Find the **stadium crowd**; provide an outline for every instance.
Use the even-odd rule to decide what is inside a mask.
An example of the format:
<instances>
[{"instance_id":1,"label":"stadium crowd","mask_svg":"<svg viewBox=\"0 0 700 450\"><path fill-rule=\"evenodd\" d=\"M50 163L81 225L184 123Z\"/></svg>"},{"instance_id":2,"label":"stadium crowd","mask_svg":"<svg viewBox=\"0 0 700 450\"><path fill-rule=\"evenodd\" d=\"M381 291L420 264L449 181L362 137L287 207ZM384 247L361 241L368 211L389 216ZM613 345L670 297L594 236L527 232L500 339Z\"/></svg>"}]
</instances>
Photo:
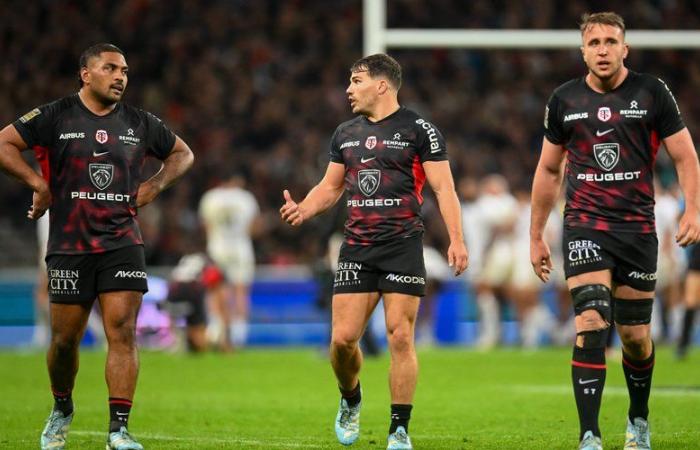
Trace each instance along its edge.
<instances>
[{"instance_id":1,"label":"stadium crowd","mask_svg":"<svg viewBox=\"0 0 700 450\"><path fill-rule=\"evenodd\" d=\"M0 75L0 122L9 123L34 106L77 89L77 52L95 42L110 41L125 50L132 78L125 100L158 114L173 131L187 140L197 155L197 163L185 180L139 213L150 265L174 265L183 254L204 249L203 229L197 214L201 194L235 170L244 172L261 209L262 219L255 243L256 260L263 264L310 263L325 252L325 237L336 230L327 215L299 229L284 226L277 217L284 186L297 196L308 190L320 176L328 161L328 141L336 125L352 116L344 91L349 76L348 67L362 52L362 0L314 1L170 1L128 0L123 2L58 0L27 3L4 11L0 40L3 63ZM542 117L548 94L560 83L585 72L579 49L551 51L465 50L436 49L391 51L403 66L406 83L399 100L438 124L447 140L457 180L502 173L514 189L527 189L535 167L542 138ZM645 1L584 2L534 1L512 2L433 0L427 10L424 1L388 0L389 27L571 28L585 9L614 9L626 18L628 29L700 28L700 14L693 2ZM660 75L674 91L691 132L700 125L700 103L691 101L700 88L700 57L697 52L637 50L630 55L629 67ZM33 264L35 255L26 251L36 232L24 217L24 205L30 204L30 191L2 175L0 187L0 265ZM441 250L445 244L444 229L430 222L432 202L426 204L430 240ZM662 158L657 166L662 183L674 182L672 163Z\"/></svg>"}]
</instances>

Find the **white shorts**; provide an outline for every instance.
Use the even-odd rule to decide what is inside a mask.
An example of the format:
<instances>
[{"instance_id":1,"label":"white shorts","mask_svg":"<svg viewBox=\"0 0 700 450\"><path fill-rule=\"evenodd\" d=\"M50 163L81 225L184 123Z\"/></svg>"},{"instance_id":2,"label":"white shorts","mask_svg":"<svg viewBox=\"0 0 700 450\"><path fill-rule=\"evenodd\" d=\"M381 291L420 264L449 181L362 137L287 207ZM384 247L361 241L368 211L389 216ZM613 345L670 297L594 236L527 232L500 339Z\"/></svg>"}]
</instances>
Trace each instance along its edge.
<instances>
[{"instance_id":1,"label":"white shorts","mask_svg":"<svg viewBox=\"0 0 700 450\"><path fill-rule=\"evenodd\" d=\"M249 284L253 281L255 268L255 260L252 246L238 245L232 246L230 245L225 248L220 247L209 249L209 255L217 265L224 273L228 282L235 283Z\"/></svg>"}]
</instances>

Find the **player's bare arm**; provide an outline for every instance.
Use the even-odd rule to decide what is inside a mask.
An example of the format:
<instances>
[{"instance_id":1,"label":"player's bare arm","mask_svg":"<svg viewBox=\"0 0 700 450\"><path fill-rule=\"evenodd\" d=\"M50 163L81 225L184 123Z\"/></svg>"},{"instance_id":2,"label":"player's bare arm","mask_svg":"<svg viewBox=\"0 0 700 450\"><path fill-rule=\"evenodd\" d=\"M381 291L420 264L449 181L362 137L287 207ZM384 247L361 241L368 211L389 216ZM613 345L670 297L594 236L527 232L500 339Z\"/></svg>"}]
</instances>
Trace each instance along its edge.
<instances>
[{"instance_id":1,"label":"player's bare arm","mask_svg":"<svg viewBox=\"0 0 700 450\"><path fill-rule=\"evenodd\" d=\"M32 204L26 216L34 221L43 215L49 207L51 203L51 194L47 183L34 169L25 162L20 153L28 148L24 141L13 125L7 125L0 133L0 167L5 171L27 185L34 191Z\"/></svg>"},{"instance_id":2,"label":"player's bare arm","mask_svg":"<svg viewBox=\"0 0 700 450\"><path fill-rule=\"evenodd\" d=\"M543 143L539 162L534 175L531 199L530 252L531 264L536 275L544 282L548 281L549 275L552 270L551 252L543 237L544 229L549 215L558 197L563 174L563 162L565 155L564 147L551 143L545 136Z\"/></svg>"},{"instance_id":3,"label":"player's bare arm","mask_svg":"<svg viewBox=\"0 0 700 450\"><path fill-rule=\"evenodd\" d=\"M161 169L153 176L139 186L137 198L137 207L141 207L150 203L156 198L158 194L172 185L191 167L194 161L194 157L193 153L187 144L177 136L175 142L171 151L163 162Z\"/></svg>"},{"instance_id":4,"label":"player's bare arm","mask_svg":"<svg viewBox=\"0 0 700 450\"><path fill-rule=\"evenodd\" d=\"M427 180L436 196L442 217L447 229L450 240L447 257L449 265L453 269L456 277L465 271L468 265L468 253L464 241L461 218L461 210L458 198L455 189L452 175L448 161L427 161L423 165Z\"/></svg>"},{"instance_id":5,"label":"player's bare arm","mask_svg":"<svg viewBox=\"0 0 700 450\"><path fill-rule=\"evenodd\" d=\"M293 200L288 190L283 191L285 203L280 209L280 213L282 220L293 226L299 226L306 220L325 211L334 205L343 193L344 187L345 165L338 163L330 162L323 178L315 187L311 189L304 200L298 203Z\"/></svg>"},{"instance_id":6,"label":"player's bare arm","mask_svg":"<svg viewBox=\"0 0 700 450\"><path fill-rule=\"evenodd\" d=\"M683 247L700 241L700 221L698 217L698 198L700 186L700 168L697 156L691 136L687 128L683 129L663 140L664 145L673 161L678 174L679 182L685 198L685 211L679 223L678 232L676 236L676 242Z\"/></svg>"}]
</instances>

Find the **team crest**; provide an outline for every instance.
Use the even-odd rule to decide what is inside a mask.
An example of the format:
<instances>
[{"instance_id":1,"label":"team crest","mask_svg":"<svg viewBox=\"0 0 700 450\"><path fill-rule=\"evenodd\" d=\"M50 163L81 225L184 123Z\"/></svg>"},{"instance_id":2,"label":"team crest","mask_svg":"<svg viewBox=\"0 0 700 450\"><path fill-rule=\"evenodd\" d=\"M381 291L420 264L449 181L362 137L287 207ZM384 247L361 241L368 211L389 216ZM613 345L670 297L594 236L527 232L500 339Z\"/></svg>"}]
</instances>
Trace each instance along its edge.
<instances>
[{"instance_id":1,"label":"team crest","mask_svg":"<svg viewBox=\"0 0 700 450\"><path fill-rule=\"evenodd\" d=\"M358 172L358 185L361 192L367 197L372 196L378 189L380 183L381 175L381 171L377 169L363 169Z\"/></svg>"},{"instance_id":2,"label":"team crest","mask_svg":"<svg viewBox=\"0 0 700 450\"><path fill-rule=\"evenodd\" d=\"M376 136L368 136L365 142L365 147L370 150L371 150L375 147L377 143L377 139Z\"/></svg>"},{"instance_id":3,"label":"team crest","mask_svg":"<svg viewBox=\"0 0 700 450\"><path fill-rule=\"evenodd\" d=\"M619 160L619 143L602 143L593 145L593 152L596 160L601 168L608 172L615 167Z\"/></svg>"},{"instance_id":4,"label":"team crest","mask_svg":"<svg viewBox=\"0 0 700 450\"><path fill-rule=\"evenodd\" d=\"M108 135L106 131L104 130L97 130L96 133L95 137L97 142L101 144L102 144L106 143L108 139Z\"/></svg>"},{"instance_id":5,"label":"team crest","mask_svg":"<svg viewBox=\"0 0 700 450\"><path fill-rule=\"evenodd\" d=\"M108 187L111 183L113 179L113 165L108 164L91 163L89 166L89 173L91 181L96 188L103 190Z\"/></svg>"},{"instance_id":6,"label":"team crest","mask_svg":"<svg viewBox=\"0 0 700 450\"><path fill-rule=\"evenodd\" d=\"M612 115L611 111L609 107L600 107L598 110L597 115L598 119L603 122L607 122L611 117Z\"/></svg>"}]
</instances>

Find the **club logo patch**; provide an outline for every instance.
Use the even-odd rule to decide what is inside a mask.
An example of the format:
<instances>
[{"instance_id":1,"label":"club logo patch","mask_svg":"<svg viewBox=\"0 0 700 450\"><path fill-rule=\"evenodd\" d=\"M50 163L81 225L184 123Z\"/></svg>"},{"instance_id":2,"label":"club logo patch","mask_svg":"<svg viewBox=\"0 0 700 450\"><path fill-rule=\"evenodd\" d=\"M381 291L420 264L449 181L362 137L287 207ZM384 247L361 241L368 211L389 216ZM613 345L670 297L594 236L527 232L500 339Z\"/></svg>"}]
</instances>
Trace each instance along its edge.
<instances>
[{"instance_id":1,"label":"club logo patch","mask_svg":"<svg viewBox=\"0 0 700 450\"><path fill-rule=\"evenodd\" d=\"M601 168L608 172L615 167L619 160L620 152L618 143L602 143L593 145L593 152L596 160Z\"/></svg>"},{"instance_id":2,"label":"club logo patch","mask_svg":"<svg viewBox=\"0 0 700 450\"><path fill-rule=\"evenodd\" d=\"M101 144L107 143L108 139L108 135L106 131L104 130L97 130L96 133L95 137L97 142Z\"/></svg>"},{"instance_id":3,"label":"club logo patch","mask_svg":"<svg viewBox=\"0 0 700 450\"><path fill-rule=\"evenodd\" d=\"M600 121L605 122L606 122L610 119L612 115L611 111L609 107L600 107L597 113L597 117Z\"/></svg>"},{"instance_id":4,"label":"club logo patch","mask_svg":"<svg viewBox=\"0 0 700 450\"><path fill-rule=\"evenodd\" d=\"M377 169L363 169L358 172L358 185L361 192L367 197L372 196L377 190L379 186L381 177L381 171Z\"/></svg>"},{"instance_id":5,"label":"club logo patch","mask_svg":"<svg viewBox=\"0 0 700 450\"><path fill-rule=\"evenodd\" d=\"M113 165L109 164L105 164L91 163L89 166L89 173L91 181L96 188L103 190L108 187L111 183L113 179Z\"/></svg>"},{"instance_id":6,"label":"club logo patch","mask_svg":"<svg viewBox=\"0 0 700 450\"><path fill-rule=\"evenodd\" d=\"M376 136L368 136L365 142L365 147L370 150L371 150L375 147L377 143L377 139Z\"/></svg>"}]
</instances>

